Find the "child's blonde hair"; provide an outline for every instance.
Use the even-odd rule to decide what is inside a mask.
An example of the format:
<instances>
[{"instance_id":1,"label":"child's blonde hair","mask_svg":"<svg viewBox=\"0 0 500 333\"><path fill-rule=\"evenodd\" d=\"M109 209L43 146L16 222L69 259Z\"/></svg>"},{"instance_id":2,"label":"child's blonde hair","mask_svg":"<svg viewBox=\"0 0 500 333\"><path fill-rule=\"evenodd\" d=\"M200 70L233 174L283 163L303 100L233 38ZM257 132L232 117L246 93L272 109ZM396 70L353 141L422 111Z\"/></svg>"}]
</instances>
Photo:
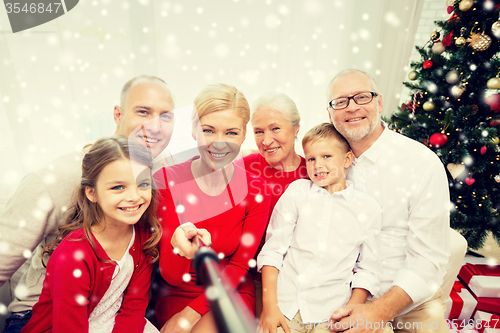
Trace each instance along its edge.
<instances>
[{"instance_id":1,"label":"child's blonde hair","mask_svg":"<svg viewBox=\"0 0 500 333\"><path fill-rule=\"evenodd\" d=\"M65 224L58 227L59 233L55 240L49 243L43 248L42 261L45 254L51 255L63 238L73 231L79 229L83 228L87 239L97 256L95 245L91 235L91 226L105 220L104 214L98 204L90 201L87 197L85 191L87 187L95 189L98 177L102 170L108 165L113 162L124 158L135 161L146 166L151 169L153 165L153 157L145 147L134 141L130 141L125 137L119 135L115 135L111 137L101 138L92 145L88 153L85 154L82 164L82 173L81 182L71 207L71 212ZM156 217L157 199L157 192L152 188L151 203L139 220L138 223L139 227L148 229L151 233L150 238L145 242L143 250L147 255L151 256L151 262L157 261L159 257L157 245L161 237L162 232L161 227ZM99 258L102 261L108 261L103 259Z\"/></svg>"},{"instance_id":2,"label":"child's blonde hair","mask_svg":"<svg viewBox=\"0 0 500 333\"><path fill-rule=\"evenodd\" d=\"M348 143L344 137L336 130L333 124L329 123L322 123L310 129L305 135L302 140L302 144L303 148L309 143L313 143L319 140L330 140L333 142L337 142L340 146L342 150L346 153L350 151L350 147Z\"/></svg>"}]
</instances>

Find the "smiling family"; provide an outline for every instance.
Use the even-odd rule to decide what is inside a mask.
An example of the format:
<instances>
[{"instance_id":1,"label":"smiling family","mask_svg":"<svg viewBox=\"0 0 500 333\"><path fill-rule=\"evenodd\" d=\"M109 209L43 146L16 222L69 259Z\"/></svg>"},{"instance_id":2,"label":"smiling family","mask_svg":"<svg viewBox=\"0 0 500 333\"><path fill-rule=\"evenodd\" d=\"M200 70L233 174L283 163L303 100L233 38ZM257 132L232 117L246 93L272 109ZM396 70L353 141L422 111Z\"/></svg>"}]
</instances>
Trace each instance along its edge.
<instances>
[{"instance_id":1,"label":"smiling family","mask_svg":"<svg viewBox=\"0 0 500 333\"><path fill-rule=\"evenodd\" d=\"M80 153L58 159L46 167L25 177L0 216L0 238L9 248L0 258L0 286L23 266L4 332L217 332L214 317L202 288L196 285L192 259L200 244L208 244L219 255L221 270L250 312L255 313L259 332L402 331L446 331L441 289L450 257L449 200L447 175L438 157L423 145L389 130L381 120L382 97L372 77L363 71L347 69L334 77L327 88L327 109L331 121L308 130L302 141L305 158L295 153L295 143L300 127L300 115L294 102L284 94L265 95L254 102L252 111L243 93L229 84L207 85L195 98L191 132L198 145L198 155L178 164L166 150L174 128L174 103L169 86L158 77L142 75L125 83L113 115L117 126L114 136L100 139ZM259 152L241 158L240 147L245 139L247 123L251 123ZM411 323L412 329L398 329L402 324ZM145 319L147 304L153 311ZM309 327L303 323L327 323ZM391 323L383 327L372 323Z\"/></svg>"}]
</instances>

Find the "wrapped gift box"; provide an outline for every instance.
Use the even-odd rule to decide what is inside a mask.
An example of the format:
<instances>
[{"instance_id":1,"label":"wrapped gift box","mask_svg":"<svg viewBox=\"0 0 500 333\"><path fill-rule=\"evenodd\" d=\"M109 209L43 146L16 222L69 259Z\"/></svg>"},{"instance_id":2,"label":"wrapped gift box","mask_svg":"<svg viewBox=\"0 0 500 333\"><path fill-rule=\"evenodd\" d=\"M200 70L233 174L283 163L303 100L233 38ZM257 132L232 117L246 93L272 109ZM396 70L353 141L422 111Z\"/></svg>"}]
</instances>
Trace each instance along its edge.
<instances>
[{"instance_id":1,"label":"wrapped gift box","mask_svg":"<svg viewBox=\"0 0 500 333\"><path fill-rule=\"evenodd\" d=\"M474 320L475 326L479 333L483 333L487 330L490 332L499 331L500 333L500 315L485 312L481 311L477 311L475 315L474 316Z\"/></svg>"},{"instance_id":2,"label":"wrapped gift box","mask_svg":"<svg viewBox=\"0 0 500 333\"><path fill-rule=\"evenodd\" d=\"M496 276L500 277L500 265L475 264L467 263L463 265L459 273L459 277L467 286L473 276Z\"/></svg>"},{"instance_id":3,"label":"wrapped gift box","mask_svg":"<svg viewBox=\"0 0 500 333\"><path fill-rule=\"evenodd\" d=\"M492 266L499 265L498 261L494 258L474 257L470 256L466 256L465 258L464 256L463 265L464 265L468 263L473 264L479 264Z\"/></svg>"},{"instance_id":4,"label":"wrapped gift box","mask_svg":"<svg viewBox=\"0 0 500 333\"><path fill-rule=\"evenodd\" d=\"M457 280L455 282L451 292L445 303L446 303L446 307L445 318L452 320L459 321L463 320L468 321L472 316L477 304L477 300L475 298L462 283L461 281Z\"/></svg>"},{"instance_id":5,"label":"wrapped gift box","mask_svg":"<svg viewBox=\"0 0 500 333\"><path fill-rule=\"evenodd\" d=\"M476 275L471 278L468 285L473 294L478 297L493 297L500 298L500 276L488 276Z\"/></svg>"},{"instance_id":6,"label":"wrapped gift box","mask_svg":"<svg viewBox=\"0 0 500 333\"><path fill-rule=\"evenodd\" d=\"M492 263L497 262L493 259L487 258L476 258L471 262L467 262L462 267L459 274L459 278L467 287L470 290L477 301L476 311L482 311L492 313L500 313L500 265L489 265Z\"/></svg>"}]
</instances>

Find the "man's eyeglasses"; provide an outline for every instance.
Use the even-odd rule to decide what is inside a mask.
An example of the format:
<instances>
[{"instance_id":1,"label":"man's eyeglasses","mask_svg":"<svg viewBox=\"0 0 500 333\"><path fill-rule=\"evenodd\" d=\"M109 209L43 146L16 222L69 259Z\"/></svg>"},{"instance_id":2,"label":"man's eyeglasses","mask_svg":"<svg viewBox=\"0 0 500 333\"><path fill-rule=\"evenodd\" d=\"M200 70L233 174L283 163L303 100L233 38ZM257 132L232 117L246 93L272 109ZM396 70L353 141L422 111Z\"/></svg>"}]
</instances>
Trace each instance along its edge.
<instances>
[{"instance_id":1,"label":"man's eyeglasses","mask_svg":"<svg viewBox=\"0 0 500 333\"><path fill-rule=\"evenodd\" d=\"M369 103L374 99L372 98L378 96L378 94L374 92L362 92L355 95L348 97L343 97L335 99L329 102L328 104L332 109L336 110L340 110L345 108L348 106L351 99L357 104L360 105L364 105Z\"/></svg>"}]
</instances>

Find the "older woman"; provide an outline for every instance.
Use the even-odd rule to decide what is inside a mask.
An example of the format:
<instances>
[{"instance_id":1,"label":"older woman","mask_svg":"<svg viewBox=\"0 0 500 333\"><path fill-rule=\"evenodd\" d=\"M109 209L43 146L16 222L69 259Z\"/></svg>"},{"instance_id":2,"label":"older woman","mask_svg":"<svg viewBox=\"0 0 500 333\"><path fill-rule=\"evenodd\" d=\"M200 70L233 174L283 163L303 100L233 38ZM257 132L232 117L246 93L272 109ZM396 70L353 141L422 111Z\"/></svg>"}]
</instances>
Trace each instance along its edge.
<instances>
[{"instance_id":1,"label":"older woman","mask_svg":"<svg viewBox=\"0 0 500 333\"><path fill-rule=\"evenodd\" d=\"M170 239L175 228L181 223L192 222L198 228L205 228L212 235L212 247L219 255L223 272L237 290L246 305L253 312L255 305L255 289L252 279L244 279L248 274L249 262L255 255L266 228L270 202L267 186L262 179L246 171L234 161L245 138L247 124L250 117L249 105L243 94L234 87L222 84L208 86L199 93L194 102L195 108L193 115L193 137L197 142L199 155L184 163L161 169L154 175L160 187L163 187L158 215L164 230L164 236L160 244L160 273L164 280L160 282L162 292L157 297L155 308L155 319L162 332L215 332L214 320L208 305L203 289L195 285L195 272L191 260L175 255L170 244Z\"/></svg>"},{"instance_id":2,"label":"older woman","mask_svg":"<svg viewBox=\"0 0 500 333\"><path fill-rule=\"evenodd\" d=\"M244 157L245 169L264 179L269 186L271 198L271 205L268 220L276 203L289 184L298 179L308 178L307 173L305 159L295 152L295 142L300 126L300 116L294 101L284 94L269 94L261 97L254 102L251 122L253 128L255 141L260 153L252 154ZM256 313L258 317L262 311L262 293L260 273L252 270L252 274L256 287ZM258 251L259 252L266 238L263 236Z\"/></svg>"}]
</instances>

